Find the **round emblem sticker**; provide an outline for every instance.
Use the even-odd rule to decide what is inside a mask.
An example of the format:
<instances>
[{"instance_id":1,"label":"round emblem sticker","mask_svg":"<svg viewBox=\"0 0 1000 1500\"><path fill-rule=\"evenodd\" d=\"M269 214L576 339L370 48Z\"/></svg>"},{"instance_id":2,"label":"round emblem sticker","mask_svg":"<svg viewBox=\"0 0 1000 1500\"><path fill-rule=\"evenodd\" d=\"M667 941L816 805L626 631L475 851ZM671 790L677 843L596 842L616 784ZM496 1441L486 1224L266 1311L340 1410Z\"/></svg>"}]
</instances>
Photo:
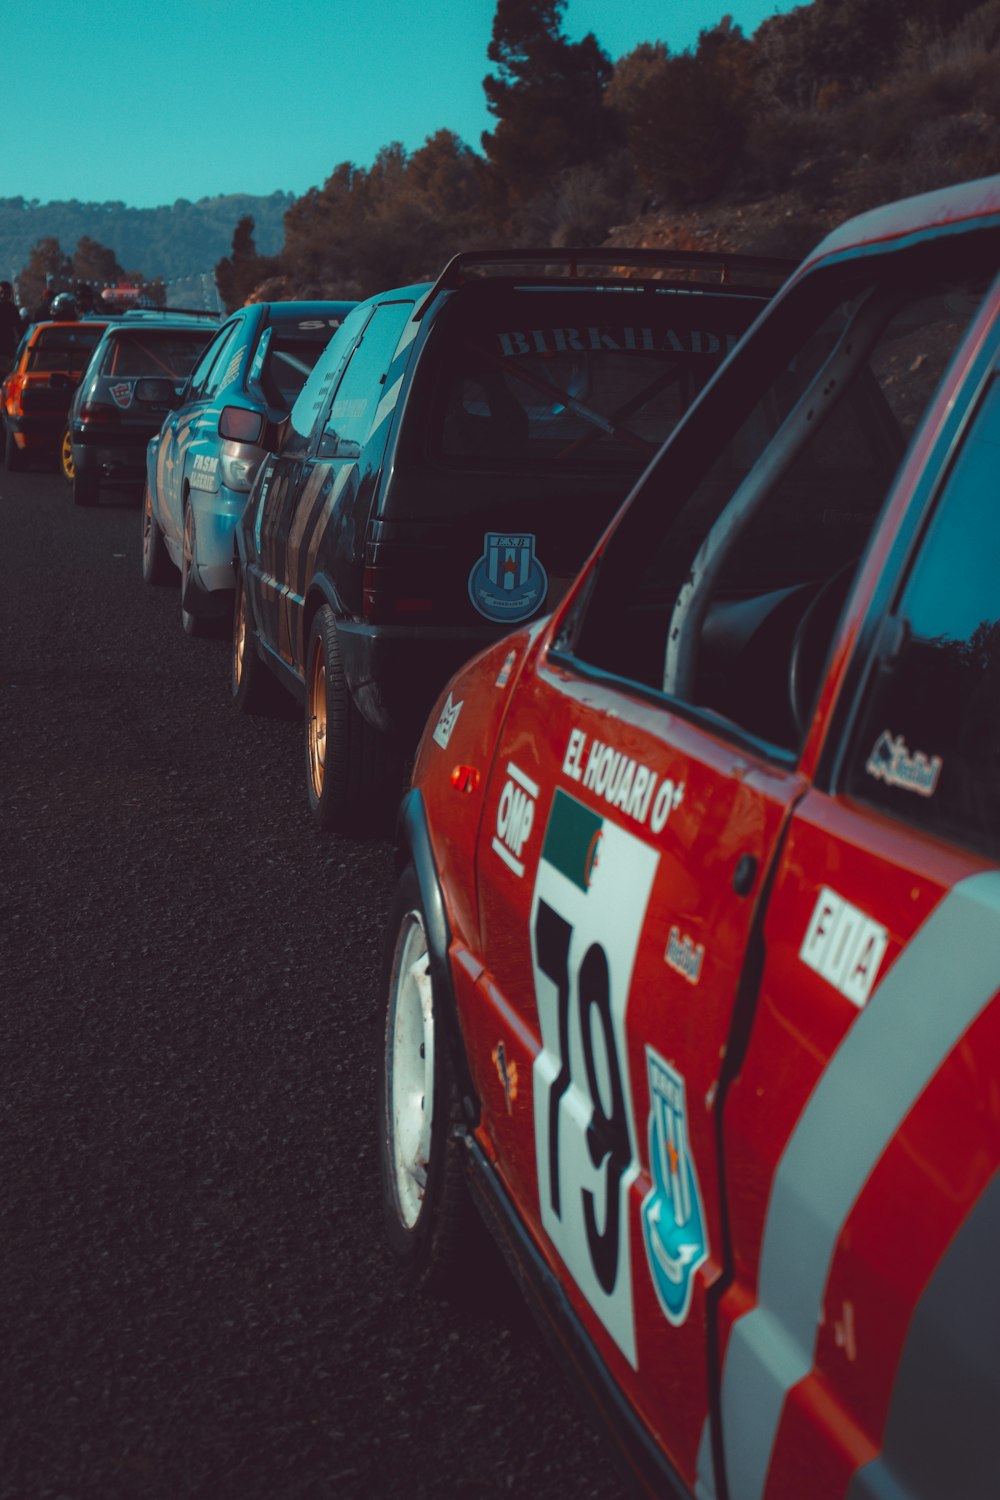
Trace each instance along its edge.
<instances>
[{"instance_id":1,"label":"round emblem sticker","mask_svg":"<svg viewBox=\"0 0 1000 1500\"><path fill-rule=\"evenodd\" d=\"M533 534L512 534L489 532L484 535L484 552L470 573L468 583L469 596L476 610L490 620L502 622L515 622L528 618L540 608L547 592L547 574L535 556L535 538Z\"/></svg>"}]
</instances>

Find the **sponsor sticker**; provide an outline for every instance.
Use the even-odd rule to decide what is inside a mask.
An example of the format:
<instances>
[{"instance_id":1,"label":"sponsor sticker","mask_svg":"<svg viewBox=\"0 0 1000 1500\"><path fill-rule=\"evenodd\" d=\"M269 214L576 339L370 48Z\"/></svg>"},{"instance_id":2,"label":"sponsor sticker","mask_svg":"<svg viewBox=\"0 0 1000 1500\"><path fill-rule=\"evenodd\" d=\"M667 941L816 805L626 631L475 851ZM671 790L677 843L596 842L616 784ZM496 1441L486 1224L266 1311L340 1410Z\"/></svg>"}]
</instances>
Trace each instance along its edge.
<instances>
[{"instance_id":1,"label":"sponsor sticker","mask_svg":"<svg viewBox=\"0 0 1000 1500\"><path fill-rule=\"evenodd\" d=\"M667 946L664 955L666 964L685 978L691 984L696 986L699 982L705 950L703 944L695 945L692 938L686 934L682 937L678 927L674 924L670 929Z\"/></svg>"},{"instance_id":2,"label":"sponsor sticker","mask_svg":"<svg viewBox=\"0 0 1000 1500\"><path fill-rule=\"evenodd\" d=\"M924 797L931 797L936 790L942 767L941 757L936 755L928 757L923 751L910 752L902 735L893 736L889 731L882 731L866 763L866 770L869 775L887 785L914 792Z\"/></svg>"},{"instance_id":3,"label":"sponsor sticker","mask_svg":"<svg viewBox=\"0 0 1000 1500\"><path fill-rule=\"evenodd\" d=\"M456 705L453 701L450 691L432 736L433 740L442 748L447 748L448 744L462 708L464 700L460 700Z\"/></svg>"},{"instance_id":4,"label":"sponsor sticker","mask_svg":"<svg viewBox=\"0 0 1000 1500\"><path fill-rule=\"evenodd\" d=\"M538 785L512 762L507 763L507 777L498 802L495 835L492 841L493 850L516 875L523 878L524 866L521 856L534 824L534 816L539 790Z\"/></svg>"},{"instance_id":5,"label":"sponsor sticker","mask_svg":"<svg viewBox=\"0 0 1000 1500\"><path fill-rule=\"evenodd\" d=\"M888 933L884 927L828 887L822 887L816 903L800 951L800 959L860 1009L865 1005L870 995L888 944Z\"/></svg>"},{"instance_id":6,"label":"sponsor sticker","mask_svg":"<svg viewBox=\"0 0 1000 1500\"><path fill-rule=\"evenodd\" d=\"M654 1288L664 1314L674 1327L684 1324L690 1308L694 1273L707 1259L709 1252L703 1207L695 1164L690 1149L687 1126L686 1090L684 1077L665 1059L647 1045L646 1054L650 1096L649 1155L653 1186L641 1205L644 1244Z\"/></svg>"},{"instance_id":7,"label":"sponsor sticker","mask_svg":"<svg viewBox=\"0 0 1000 1500\"><path fill-rule=\"evenodd\" d=\"M110 387L110 393L116 405L122 409L127 409L131 406L133 397L133 382L123 380L116 383Z\"/></svg>"},{"instance_id":8,"label":"sponsor sticker","mask_svg":"<svg viewBox=\"0 0 1000 1500\"><path fill-rule=\"evenodd\" d=\"M591 790L640 824L647 826L656 834L663 831L671 815L684 802L685 784L668 778L660 781L656 772L620 751L595 739L589 743L585 731L573 729L570 734L562 769L564 774Z\"/></svg>"},{"instance_id":9,"label":"sponsor sticker","mask_svg":"<svg viewBox=\"0 0 1000 1500\"><path fill-rule=\"evenodd\" d=\"M509 1058L504 1042L499 1040L491 1055L504 1092L506 1107L508 1115L512 1114L512 1106L518 1095L518 1068L516 1060Z\"/></svg>"},{"instance_id":10,"label":"sponsor sticker","mask_svg":"<svg viewBox=\"0 0 1000 1500\"><path fill-rule=\"evenodd\" d=\"M540 608L547 592L547 574L535 555L535 536L531 534L515 534L487 532L484 537L484 552L471 571L468 580L468 590L471 601L478 612L493 621L516 622L527 618Z\"/></svg>"}]
</instances>

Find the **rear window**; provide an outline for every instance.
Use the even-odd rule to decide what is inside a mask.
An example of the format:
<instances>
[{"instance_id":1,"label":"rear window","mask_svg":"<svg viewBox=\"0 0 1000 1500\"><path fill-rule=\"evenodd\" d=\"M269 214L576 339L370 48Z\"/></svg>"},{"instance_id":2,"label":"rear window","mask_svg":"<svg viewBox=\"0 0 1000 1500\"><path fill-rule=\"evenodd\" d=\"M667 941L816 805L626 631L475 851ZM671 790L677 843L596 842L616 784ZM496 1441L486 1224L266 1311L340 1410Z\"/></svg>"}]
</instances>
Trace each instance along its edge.
<instances>
[{"instance_id":1,"label":"rear window","mask_svg":"<svg viewBox=\"0 0 1000 1500\"><path fill-rule=\"evenodd\" d=\"M62 371L66 370L83 371L104 331L104 324L90 325L81 324L78 328L68 327L54 327L49 330L40 330L28 353L26 367L28 371Z\"/></svg>"},{"instance_id":2,"label":"rear window","mask_svg":"<svg viewBox=\"0 0 1000 1500\"><path fill-rule=\"evenodd\" d=\"M723 293L681 292L645 285L630 289L540 291L455 299L442 315L437 355L442 370L431 428L435 457L454 466L531 467L638 469L648 461L759 311L760 300Z\"/></svg>"},{"instance_id":3,"label":"rear window","mask_svg":"<svg viewBox=\"0 0 1000 1500\"><path fill-rule=\"evenodd\" d=\"M203 351L209 340L217 330L209 326L190 331L162 329L131 330L112 339L103 356L100 373L105 376L124 377L158 376L178 380L186 377Z\"/></svg>"}]
</instances>

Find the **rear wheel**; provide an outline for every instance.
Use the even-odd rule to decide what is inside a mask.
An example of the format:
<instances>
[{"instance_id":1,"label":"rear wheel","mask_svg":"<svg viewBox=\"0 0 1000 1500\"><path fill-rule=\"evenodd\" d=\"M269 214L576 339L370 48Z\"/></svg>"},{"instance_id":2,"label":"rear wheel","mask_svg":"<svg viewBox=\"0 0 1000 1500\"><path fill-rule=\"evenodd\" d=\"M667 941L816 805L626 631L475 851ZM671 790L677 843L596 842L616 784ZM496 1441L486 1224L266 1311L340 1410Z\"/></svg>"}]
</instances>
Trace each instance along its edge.
<instances>
[{"instance_id":1,"label":"rear wheel","mask_svg":"<svg viewBox=\"0 0 1000 1500\"><path fill-rule=\"evenodd\" d=\"M389 922L383 970L386 1005L377 1079L378 1135L385 1229L390 1246L408 1275L420 1288L439 1292L454 1289L472 1219L472 1207L464 1179L460 1133L461 1113L432 974L426 924L417 880L412 865L401 876Z\"/></svg>"},{"instance_id":2,"label":"rear wheel","mask_svg":"<svg viewBox=\"0 0 1000 1500\"><path fill-rule=\"evenodd\" d=\"M363 718L353 701L344 672L333 610L324 604L312 622L306 656L305 753L307 788L313 814L322 829L343 833L376 835L390 830L402 789L402 757L395 743L375 729Z\"/></svg>"},{"instance_id":3,"label":"rear wheel","mask_svg":"<svg viewBox=\"0 0 1000 1500\"><path fill-rule=\"evenodd\" d=\"M66 480L72 484L75 476L75 470L72 445L72 434L70 428L67 424L62 437L59 456L61 472Z\"/></svg>"},{"instance_id":4,"label":"rear wheel","mask_svg":"<svg viewBox=\"0 0 1000 1500\"><path fill-rule=\"evenodd\" d=\"M176 571L167 551L161 530L153 513L150 487L147 481L142 508L142 577L147 584L157 586L172 582L176 577Z\"/></svg>"}]
</instances>

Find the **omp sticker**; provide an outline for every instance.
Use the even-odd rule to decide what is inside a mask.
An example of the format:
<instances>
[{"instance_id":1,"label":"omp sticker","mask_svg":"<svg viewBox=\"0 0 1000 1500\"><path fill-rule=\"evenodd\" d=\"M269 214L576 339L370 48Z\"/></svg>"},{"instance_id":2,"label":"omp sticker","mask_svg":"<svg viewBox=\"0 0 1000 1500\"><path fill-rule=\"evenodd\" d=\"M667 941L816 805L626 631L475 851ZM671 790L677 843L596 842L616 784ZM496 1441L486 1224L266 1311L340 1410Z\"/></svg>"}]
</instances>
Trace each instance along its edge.
<instances>
[{"instance_id":1,"label":"omp sticker","mask_svg":"<svg viewBox=\"0 0 1000 1500\"><path fill-rule=\"evenodd\" d=\"M888 943L888 934L885 928L829 888L822 887L800 950L800 959L858 1007L863 1007L869 997Z\"/></svg>"},{"instance_id":2,"label":"omp sticker","mask_svg":"<svg viewBox=\"0 0 1000 1500\"><path fill-rule=\"evenodd\" d=\"M595 326L507 331L498 335L501 356L508 357L529 354L551 355L561 353L607 350L622 351L662 352L671 354L714 355L729 352L736 344L740 335L728 332L721 335L708 330L682 329L655 330L649 327L629 327L610 329Z\"/></svg>"},{"instance_id":3,"label":"omp sticker","mask_svg":"<svg viewBox=\"0 0 1000 1500\"><path fill-rule=\"evenodd\" d=\"M639 1171L627 1057L626 1014L634 964L659 857L657 851L558 788L553 800L537 869L530 920L534 982L542 1043L532 1068L536 1163L541 1219L546 1234L582 1293L626 1359L636 1367L628 1198Z\"/></svg>"},{"instance_id":4,"label":"omp sticker","mask_svg":"<svg viewBox=\"0 0 1000 1500\"><path fill-rule=\"evenodd\" d=\"M883 731L872 750L865 767L867 774L883 781L887 785L911 791L925 797L931 797L936 789L942 767L941 756L929 756L920 751L910 753L902 735L893 736L889 731Z\"/></svg>"},{"instance_id":5,"label":"omp sticker","mask_svg":"<svg viewBox=\"0 0 1000 1500\"><path fill-rule=\"evenodd\" d=\"M123 409L127 409L131 406L133 398L133 382L123 380L116 383L110 387L110 393L116 405Z\"/></svg>"},{"instance_id":6,"label":"omp sticker","mask_svg":"<svg viewBox=\"0 0 1000 1500\"><path fill-rule=\"evenodd\" d=\"M432 736L433 740L442 748L447 748L449 741L462 708L464 700L460 700L456 705L453 701L450 691Z\"/></svg>"},{"instance_id":7,"label":"omp sticker","mask_svg":"<svg viewBox=\"0 0 1000 1500\"><path fill-rule=\"evenodd\" d=\"M681 936L679 928L675 924L670 930L664 957L666 964L680 974L692 985L698 985L704 957L704 944L695 945L692 938L688 935Z\"/></svg>"},{"instance_id":8,"label":"omp sticker","mask_svg":"<svg viewBox=\"0 0 1000 1500\"><path fill-rule=\"evenodd\" d=\"M671 815L683 802L686 784L667 778L660 782L655 771L599 740L593 740L587 753L587 734L575 728L570 733L562 769L565 774L597 794L640 824L648 825L655 834L663 831Z\"/></svg>"},{"instance_id":9,"label":"omp sticker","mask_svg":"<svg viewBox=\"0 0 1000 1500\"><path fill-rule=\"evenodd\" d=\"M513 1111L512 1106L518 1095L518 1068L516 1060L509 1058L504 1042L500 1040L492 1052L491 1056L504 1092L507 1113L511 1115Z\"/></svg>"},{"instance_id":10,"label":"omp sticker","mask_svg":"<svg viewBox=\"0 0 1000 1500\"><path fill-rule=\"evenodd\" d=\"M496 821L496 833L492 841L493 849L508 867L521 878L525 872L521 854L533 827L535 809L539 791L539 786L512 762L507 762L507 777L498 802Z\"/></svg>"},{"instance_id":11,"label":"omp sticker","mask_svg":"<svg viewBox=\"0 0 1000 1500\"><path fill-rule=\"evenodd\" d=\"M489 532L484 535L484 552L471 571L468 580L468 591L471 601L478 612L493 621L514 622L527 618L541 607L547 588L547 574L535 555L535 538L533 534L513 534Z\"/></svg>"},{"instance_id":12,"label":"omp sticker","mask_svg":"<svg viewBox=\"0 0 1000 1500\"><path fill-rule=\"evenodd\" d=\"M689 1313L694 1273L707 1260L709 1251L703 1207L695 1164L689 1148L685 1078L665 1059L647 1045L646 1056L651 1105L648 1130L650 1167L653 1185L643 1201L641 1212L645 1249L655 1291L665 1316L673 1326L682 1326Z\"/></svg>"}]
</instances>

